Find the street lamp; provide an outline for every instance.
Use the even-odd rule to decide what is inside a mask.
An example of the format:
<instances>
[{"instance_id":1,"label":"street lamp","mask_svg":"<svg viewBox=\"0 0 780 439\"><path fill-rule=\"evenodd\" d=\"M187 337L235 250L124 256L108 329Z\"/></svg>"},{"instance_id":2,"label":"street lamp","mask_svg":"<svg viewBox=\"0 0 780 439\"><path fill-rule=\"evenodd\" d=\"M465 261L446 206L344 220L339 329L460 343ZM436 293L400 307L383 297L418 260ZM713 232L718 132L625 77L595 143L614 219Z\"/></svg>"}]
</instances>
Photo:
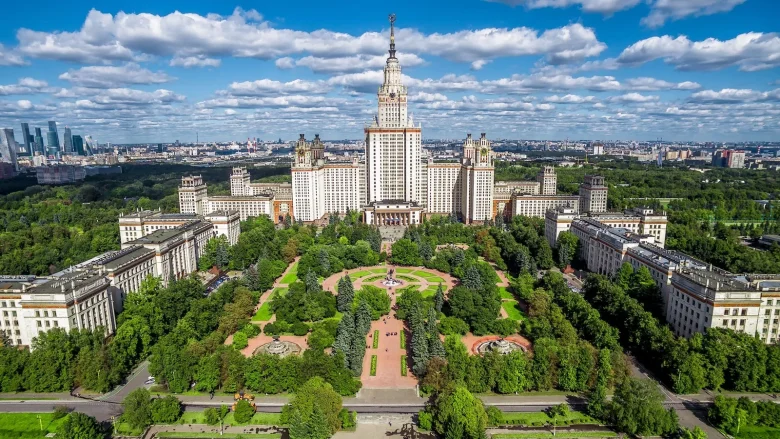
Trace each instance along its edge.
<instances>
[{"instance_id":1,"label":"street lamp","mask_svg":"<svg viewBox=\"0 0 780 439\"><path fill-rule=\"evenodd\" d=\"M43 430L42 423L42 419L40 414L39 414L36 416L39 421L40 429L42 432Z\"/></svg>"}]
</instances>

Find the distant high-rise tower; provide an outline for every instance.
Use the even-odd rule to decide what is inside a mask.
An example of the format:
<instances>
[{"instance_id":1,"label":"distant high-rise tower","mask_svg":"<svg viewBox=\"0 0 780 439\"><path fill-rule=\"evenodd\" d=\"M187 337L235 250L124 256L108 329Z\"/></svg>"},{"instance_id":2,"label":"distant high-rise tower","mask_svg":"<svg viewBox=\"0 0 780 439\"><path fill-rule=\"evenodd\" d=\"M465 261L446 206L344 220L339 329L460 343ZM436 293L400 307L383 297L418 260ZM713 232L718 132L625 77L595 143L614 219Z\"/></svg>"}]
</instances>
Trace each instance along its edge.
<instances>
[{"instance_id":1,"label":"distant high-rise tower","mask_svg":"<svg viewBox=\"0 0 780 439\"><path fill-rule=\"evenodd\" d=\"M25 150L26 155L31 156L33 155L32 150L33 150L32 143L30 140L31 137L28 123L21 123L22 131L22 137L23 135L22 143L24 144Z\"/></svg>"},{"instance_id":2,"label":"distant high-rise tower","mask_svg":"<svg viewBox=\"0 0 780 439\"><path fill-rule=\"evenodd\" d=\"M83 156L85 155L84 144L82 137L79 135L73 135L72 137L73 151L78 155Z\"/></svg>"},{"instance_id":3,"label":"distant high-rise tower","mask_svg":"<svg viewBox=\"0 0 780 439\"><path fill-rule=\"evenodd\" d=\"M580 213L599 213L607 211L607 199L608 189L605 183L605 178L602 176L590 175L586 175L584 179L584 184L581 185L579 190L580 198Z\"/></svg>"},{"instance_id":4,"label":"distant high-rise tower","mask_svg":"<svg viewBox=\"0 0 780 439\"><path fill-rule=\"evenodd\" d=\"M11 163L15 171L18 171L18 167L17 156L18 146L15 140L13 129L7 128L0 130L0 157L4 161Z\"/></svg>"},{"instance_id":5,"label":"distant high-rise tower","mask_svg":"<svg viewBox=\"0 0 780 439\"><path fill-rule=\"evenodd\" d=\"M46 155L46 152L43 138L42 133L40 128L36 127L35 130L34 142L34 146L35 152L39 153L42 155Z\"/></svg>"},{"instance_id":6,"label":"distant high-rise tower","mask_svg":"<svg viewBox=\"0 0 780 439\"><path fill-rule=\"evenodd\" d=\"M72 154L73 150L72 133L70 127L65 127L64 131L63 144L63 152L66 154Z\"/></svg>"},{"instance_id":7,"label":"distant high-rise tower","mask_svg":"<svg viewBox=\"0 0 780 439\"><path fill-rule=\"evenodd\" d=\"M537 175L537 180L540 184L540 195L556 195L557 191L557 176L554 167L548 166L544 166Z\"/></svg>"},{"instance_id":8,"label":"distant high-rise tower","mask_svg":"<svg viewBox=\"0 0 780 439\"><path fill-rule=\"evenodd\" d=\"M60 147L57 129L56 122L54 121L49 121L48 124L49 130L47 133L47 142L49 147L55 147L59 151Z\"/></svg>"}]
</instances>

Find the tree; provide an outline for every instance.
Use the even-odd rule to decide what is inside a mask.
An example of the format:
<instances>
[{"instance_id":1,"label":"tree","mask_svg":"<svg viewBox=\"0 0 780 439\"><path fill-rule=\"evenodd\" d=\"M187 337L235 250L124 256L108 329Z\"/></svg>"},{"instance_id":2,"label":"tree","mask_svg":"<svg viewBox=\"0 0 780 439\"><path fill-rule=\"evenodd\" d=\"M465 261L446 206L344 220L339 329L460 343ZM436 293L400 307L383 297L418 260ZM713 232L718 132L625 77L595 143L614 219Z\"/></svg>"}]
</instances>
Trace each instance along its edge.
<instances>
[{"instance_id":1,"label":"tree","mask_svg":"<svg viewBox=\"0 0 780 439\"><path fill-rule=\"evenodd\" d=\"M64 439L98 439L107 437L107 432L101 426L94 417L78 412L72 412L59 427L57 430L57 438Z\"/></svg>"},{"instance_id":2,"label":"tree","mask_svg":"<svg viewBox=\"0 0 780 439\"><path fill-rule=\"evenodd\" d=\"M216 408L212 407L204 411L205 420L208 425L215 425L220 422L221 418L219 412Z\"/></svg>"},{"instance_id":3,"label":"tree","mask_svg":"<svg viewBox=\"0 0 780 439\"><path fill-rule=\"evenodd\" d=\"M152 424L151 403L151 399L149 391L144 388L140 388L131 392L124 400L122 404L124 411L121 417L124 422L128 423L132 429L141 430Z\"/></svg>"},{"instance_id":4,"label":"tree","mask_svg":"<svg viewBox=\"0 0 780 439\"><path fill-rule=\"evenodd\" d=\"M443 288L441 283L439 283L436 293L434 297L434 307L436 311L437 312L441 312L445 301L444 295Z\"/></svg>"},{"instance_id":5,"label":"tree","mask_svg":"<svg viewBox=\"0 0 780 439\"><path fill-rule=\"evenodd\" d=\"M392 245L392 255L391 259L394 264L413 266L422 265L422 259L420 256L418 245L409 239L404 238L397 241Z\"/></svg>"},{"instance_id":6,"label":"tree","mask_svg":"<svg viewBox=\"0 0 780 439\"><path fill-rule=\"evenodd\" d=\"M740 408L737 399L726 397L722 395L718 395L715 399L713 407L708 411L708 417L714 426L727 432L733 435L737 434L740 428L748 425L748 413L744 408Z\"/></svg>"},{"instance_id":7,"label":"tree","mask_svg":"<svg viewBox=\"0 0 780 439\"><path fill-rule=\"evenodd\" d=\"M305 382L296 392L294 397L282 408L281 423L291 425L292 430L293 421L298 426L305 423L309 428L302 429L296 428L296 437L299 431L308 431L312 438L326 438L335 433L341 425L339 415L342 408L342 397L334 391L333 387L320 377L314 377Z\"/></svg>"},{"instance_id":8,"label":"tree","mask_svg":"<svg viewBox=\"0 0 780 439\"><path fill-rule=\"evenodd\" d=\"M461 281L462 285L467 288L471 290L478 291L482 289L483 285L481 277L476 267L472 265L467 268Z\"/></svg>"},{"instance_id":9,"label":"tree","mask_svg":"<svg viewBox=\"0 0 780 439\"><path fill-rule=\"evenodd\" d=\"M255 413L255 409L249 401L242 399L237 402L235 408L234 417L235 421L239 424L245 424L249 422Z\"/></svg>"},{"instance_id":10,"label":"tree","mask_svg":"<svg viewBox=\"0 0 780 439\"><path fill-rule=\"evenodd\" d=\"M614 283L616 284L626 292L629 288L631 283L631 279L634 273L633 268L629 262L624 262L621 266L619 270L614 274L613 279Z\"/></svg>"},{"instance_id":11,"label":"tree","mask_svg":"<svg viewBox=\"0 0 780 439\"><path fill-rule=\"evenodd\" d=\"M488 417L482 401L472 395L464 385L456 385L439 394L435 401L433 429L446 439L484 439L488 421Z\"/></svg>"},{"instance_id":12,"label":"tree","mask_svg":"<svg viewBox=\"0 0 780 439\"><path fill-rule=\"evenodd\" d=\"M317 276L311 269L306 274L304 278L304 283L306 288L306 292L309 293L315 292L320 290L320 287Z\"/></svg>"},{"instance_id":13,"label":"tree","mask_svg":"<svg viewBox=\"0 0 780 439\"><path fill-rule=\"evenodd\" d=\"M244 280L247 286L251 290L256 291L260 291L260 279L259 274L257 270L253 264L244 272Z\"/></svg>"},{"instance_id":14,"label":"tree","mask_svg":"<svg viewBox=\"0 0 780 439\"><path fill-rule=\"evenodd\" d=\"M662 435L670 433L678 428L676 414L672 409L666 410L663 405L665 398L655 382L647 379L626 378L615 390L611 405L612 417L618 430L634 435Z\"/></svg>"},{"instance_id":15,"label":"tree","mask_svg":"<svg viewBox=\"0 0 780 439\"><path fill-rule=\"evenodd\" d=\"M308 424L301 414L300 409L291 409L288 423L289 427L288 432L290 439L311 439L311 432Z\"/></svg>"},{"instance_id":16,"label":"tree","mask_svg":"<svg viewBox=\"0 0 780 439\"><path fill-rule=\"evenodd\" d=\"M361 335L363 337L368 334L371 324L372 319L370 306L366 300L361 300L356 312L355 317L355 325L356 333Z\"/></svg>"},{"instance_id":17,"label":"tree","mask_svg":"<svg viewBox=\"0 0 780 439\"><path fill-rule=\"evenodd\" d=\"M337 298L337 307L338 311L343 313L351 310L355 294L353 285L350 276L346 275L339 280L337 289L338 293Z\"/></svg>"},{"instance_id":18,"label":"tree","mask_svg":"<svg viewBox=\"0 0 780 439\"><path fill-rule=\"evenodd\" d=\"M222 235L219 235L208 240L204 249L204 251L199 261L199 269L203 271L207 270L214 266L221 268L227 267L230 262L229 247L229 243L226 236Z\"/></svg>"},{"instance_id":19,"label":"tree","mask_svg":"<svg viewBox=\"0 0 780 439\"><path fill-rule=\"evenodd\" d=\"M551 248L547 240L543 238L538 238L538 247L536 255L536 263L539 268L544 270L552 268L554 262Z\"/></svg>"},{"instance_id":20,"label":"tree","mask_svg":"<svg viewBox=\"0 0 780 439\"><path fill-rule=\"evenodd\" d=\"M579 239L572 231L566 231L559 234L557 241L557 246L558 266L562 269L570 265L576 254L579 243Z\"/></svg>"},{"instance_id":21,"label":"tree","mask_svg":"<svg viewBox=\"0 0 780 439\"><path fill-rule=\"evenodd\" d=\"M158 398L153 400L150 408L153 422L156 423L170 424L176 421L181 417L182 409L180 401L174 396L168 396L162 398Z\"/></svg>"},{"instance_id":22,"label":"tree","mask_svg":"<svg viewBox=\"0 0 780 439\"><path fill-rule=\"evenodd\" d=\"M454 317L446 316L439 320L438 328L439 332L444 335L464 335L468 332L469 328L468 324L461 319Z\"/></svg>"},{"instance_id":23,"label":"tree","mask_svg":"<svg viewBox=\"0 0 780 439\"><path fill-rule=\"evenodd\" d=\"M240 350L246 348L248 345L248 338L246 333L239 331L234 334L233 339L232 345L235 349Z\"/></svg>"},{"instance_id":24,"label":"tree","mask_svg":"<svg viewBox=\"0 0 780 439\"><path fill-rule=\"evenodd\" d=\"M345 367L349 367L349 356L350 356L355 333L355 320L352 313L347 310L343 315L337 329L335 340L333 344L333 349L334 353L340 352L344 354L344 363Z\"/></svg>"},{"instance_id":25,"label":"tree","mask_svg":"<svg viewBox=\"0 0 780 439\"><path fill-rule=\"evenodd\" d=\"M552 418L553 422L553 436L555 436L555 430L557 426L558 418L565 418L569 413L569 407L565 402L560 404L556 405L549 408L547 414Z\"/></svg>"}]
</instances>

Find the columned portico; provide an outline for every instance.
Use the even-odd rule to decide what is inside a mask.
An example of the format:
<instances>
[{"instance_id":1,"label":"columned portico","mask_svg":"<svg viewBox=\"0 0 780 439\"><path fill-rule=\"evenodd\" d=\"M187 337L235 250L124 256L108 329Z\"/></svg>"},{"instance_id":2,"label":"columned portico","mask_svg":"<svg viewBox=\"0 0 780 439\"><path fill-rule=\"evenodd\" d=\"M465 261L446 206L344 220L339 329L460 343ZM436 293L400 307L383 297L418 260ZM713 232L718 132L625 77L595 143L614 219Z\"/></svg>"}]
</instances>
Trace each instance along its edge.
<instances>
[{"instance_id":1,"label":"columned portico","mask_svg":"<svg viewBox=\"0 0 780 439\"><path fill-rule=\"evenodd\" d=\"M364 221L368 224L379 226L406 226L420 224L422 215L423 208L414 203L399 201L385 201L368 204L364 209Z\"/></svg>"}]
</instances>

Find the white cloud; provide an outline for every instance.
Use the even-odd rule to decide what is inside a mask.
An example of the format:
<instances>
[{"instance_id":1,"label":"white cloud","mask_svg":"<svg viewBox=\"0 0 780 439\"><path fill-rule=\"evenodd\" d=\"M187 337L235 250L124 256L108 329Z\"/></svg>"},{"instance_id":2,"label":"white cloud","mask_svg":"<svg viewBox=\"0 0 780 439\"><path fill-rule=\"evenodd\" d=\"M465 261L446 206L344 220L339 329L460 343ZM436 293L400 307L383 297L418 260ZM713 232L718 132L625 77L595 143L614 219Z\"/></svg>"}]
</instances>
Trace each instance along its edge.
<instances>
[{"instance_id":1,"label":"white cloud","mask_svg":"<svg viewBox=\"0 0 780 439\"><path fill-rule=\"evenodd\" d=\"M624 81L624 88L628 90L650 91L667 90L693 90L701 87L699 83L688 81L673 83L658 79L647 77L641 77L637 78L632 78Z\"/></svg>"},{"instance_id":2,"label":"white cloud","mask_svg":"<svg viewBox=\"0 0 780 439\"><path fill-rule=\"evenodd\" d=\"M289 57L284 57L276 60L275 63L276 66L281 69L291 69L295 67L295 61L293 58Z\"/></svg>"},{"instance_id":3,"label":"white cloud","mask_svg":"<svg viewBox=\"0 0 780 439\"><path fill-rule=\"evenodd\" d=\"M418 92L408 96L408 100L411 102L426 102L443 101L447 101L448 97L443 94L439 93Z\"/></svg>"},{"instance_id":4,"label":"white cloud","mask_svg":"<svg viewBox=\"0 0 780 439\"><path fill-rule=\"evenodd\" d=\"M330 90L330 87L325 83L321 81L309 81L297 79L289 82L283 82L267 79L231 83L228 90L231 95L236 96L264 96L284 94L315 93L324 93Z\"/></svg>"},{"instance_id":5,"label":"white cloud","mask_svg":"<svg viewBox=\"0 0 780 439\"><path fill-rule=\"evenodd\" d=\"M486 65L492 61L486 60L477 60L471 63L471 69L474 70L480 70Z\"/></svg>"},{"instance_id":6,"label":"white cloud","mask_svg":"<svg viewBox=\"0 0 780 439\"><path fill-rule=\"evenodd\" d=\"M221 60L213 58L209 58L203 55L197 55L193 56L176 56L170 61L169 65L187 68L196 67L219 67L221 63Z\"/></svg>"},{"instance_id":7,"label":"white cloud","mask_svg":"<svg viewBox=\"0 0 780 439\"><path fill-rule=\"evenodd\" d=\"M42 93L52 91L48 88L48 84L46 81L38 80L26 77L18 80L17 84L5 85L0 85L0 96L33 94L38 93Z\"/></svg>"},{"instance_id":8,"label":"white cloud","mask_svg":"<svg viewBox=\"0 0 780 439\"><path fill-rule=\"evenodd\" d=\"M28 110L32 108L33 106L32 102L28 100L18 100L17 103L18 107L23 110Z\"/></svg>"},{"instance_id":9,"label":"white cloud","mask_svg":"<svg viewBox=\"0 0 780 439\"><path fill-rule=\"evenodd\" d=\"M15 52L4 47L4 45L0 43L0 66L20 66L28 64L19 54Z\"/></svg>"},{"instance_id":10,"label":"white cloud","mask_svg":"<svg viewBox=\"0 0 780 439\"><path fill-rule=\"evenodd\" d=\"M551 76L537 73L529 76L515 75L509 78L504 78L496 80L483 81L484 88L483 91L487 93L527 93L540 90L547 90L551 91L558 90L585 89L593 91L599 91L620 90L621 84L612 76L574 77L567 75L555 75Z\"/></svg>"},{"instance_id":11,"label":"white cloud","mask_svg":"<svg viewBox=\"0 0 780 439\"><path fill-rule=\"evenodd\" d=\"M19 50L30 57L79 62L136 61L154 56L171 56L181 59L198 56L208 59L227 56L266 59L284 57L294 54L305 54L322 58L335 58L359 55L383 55L389 46L386 32L369 32L356 36L324 29L311 32L274 28L255 12L237 9L229 16L188 14L177 12L162 16L147 13L131 14L120 12L114 15L91 10L79 32L41 32L25 29L18 30ZM397 28L396 36L398 49L412 53L426 53L461 62L529 55L545 56L552 64L571 62L598 55L607 47L597 39L593 30L577 23L541 32L528 28L491 28L445 33L424 34L414 29Z\"/></svg>"},{"instance_id":12,"label":"white cloud","mask_svg":"<svg viewBox=\"0 0 780 439\"><path fill-rule=\"evenodd\" d=\"M134 63L128 63L120 66L89 66L67 71L59 76L59 79L68 81L75 85L84 87L103 88L115 88L123 85L138 84L158 84L168 82L174 79L162 71L155 72L145 69Z\"/></svg>"},{"instance_id":13,"label":"white cloud","mask_svg":"<svg viewBox=\"0 0 780 439\"><path fill-rule=\"evenodd\" d=\"M234 97L218 98L201 101L196 105L200 108L278 108L299 107L303 108L318 107L333 107L346 103L343 99L330 98L322 96L291 95L287 96L261 97Z\"/></svg>"},{"instance_id":14,"label":"white cloud","mask_svg":"<svg viewBox=\"0 0 780 439\"><path fill-rule=\"evenodd\" d=\"M627 103L644 103L651 102L659 100L659 96L651 95L644 95L637 93L629 93L621 95L609 98L609 102Z\"/></svg>"},{"instance_id":15,"label":"white cloud","mask_svg":"<svg viewBox=\"0 0 780 439\"><path fill-rule=\"evenodd\" d=\"M685 35L674 38L670 36L652 37L638 42L625 49L618 58L618 62L625 65L639 65L657 59L661 59L681 70L715 70L737 65L741 71L751 71L771 68L780 65L780 35L776 33L762 33L752 32L739 35L731 40L722 41L712 38L697 42L690 41Z\"/></svg>"},{"instance_id":16,"label":"white cloud","mask_svg":"<svg viewBox=\"0 0 780 439\"><path fill-rule=\"evenodd\" d=\"M692 15L697 16L711 15L722 12L728 12L738 5L743 3L747 0L648 0L651 4L651 11L649 15L641 20L642 24L652 28L659 27L663 25L667 20L678 20Z\"/></svg>"},{"instance_id":17,"label":"white cloud","mask_svg":"<svg viewBox=\"0 0 780 439\"><path fill-rule=\"evenodd\" d=\"M638 4L640 0L487 0L493 2L498 2L507 4L511 6L524 6L530 9L544 8L548 7L559 8L563 8L571 6L580 6L583 11L610 15L616 12L634 7Z\"/></svg>"},{"instance_id":18,"label":"white cloud","mask_svg":"<svg viewBox=\"0 0 780 439\"><path fill-rule=\"evenodd\" d=\"M723 104L730 103L758 102L767 101L780 101L780 89L776 89L768 92L763 92L750 89L723 89L719 91L707 90L691 94L690 102Z\"/></svg>"},{"instance_id":19,"label":"white cloud","mask_svg":"<svg viewBox=\"0 0 780 439\"><path fill-rule=\"evenodd\" d=\"M583 96L568 94L564 96L553 95L543 98L546 102L566 104L578 104L592 102L596 101L594 96Z\"/></svg>"}]
</instances>

